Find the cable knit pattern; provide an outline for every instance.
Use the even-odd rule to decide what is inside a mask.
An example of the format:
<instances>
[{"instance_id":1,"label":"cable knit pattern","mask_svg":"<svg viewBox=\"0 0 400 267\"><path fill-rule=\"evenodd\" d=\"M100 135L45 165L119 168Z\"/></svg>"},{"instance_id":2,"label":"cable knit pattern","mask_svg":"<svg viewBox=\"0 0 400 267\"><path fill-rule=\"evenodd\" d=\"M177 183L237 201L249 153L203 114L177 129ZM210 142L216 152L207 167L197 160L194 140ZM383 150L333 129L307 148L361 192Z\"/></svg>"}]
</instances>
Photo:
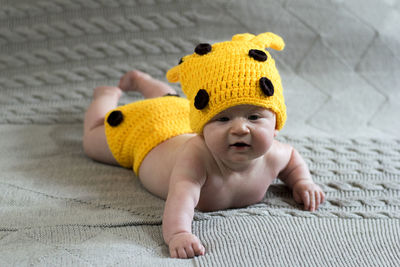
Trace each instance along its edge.
<instances>
[{"instance_id":1,"label":"cable knit pattern","mask_svg":"<svg viewBox=\"0 0 400 267\"><path fill-rule=\"evenodd\" d=\"M239 1L219 1L153 0L149 1L133 0L124 1L78 0L7 1L1 0L0 16L0 89L2 93L0 109L0 123L28 124L33 122L43 124L79 122L83 120L82 111L90 100L92 88L97 85L117 84L119 78L125 71L136 68L163 79L166 71L177 64L177 59L193 52L193 47L202 42L216 43L228 39L235 33L250 32L257 34L270 30L282 36L288 44L283 53L269 52L277 61L285 90L285 100L289 107L288 116L290 122L284 131L303 135L336 134L345 135L350 132L355 135L385 134L394 137L400 131L400 124L389 119L387 114L394 114L400 102L396 93L399 61L396 38L398 34L389 27L377 28L376 15L358 11L357 4L333 2L326 0L326 4L316 5L309 9L307 3L298 3L291 1L246 5ZM388 26L395 22L397 10L386 3L378 10ZM37 94L50 95L55 91L72 92L63 94L56 105L48 97L36 98ZM22 103L18 104L21 94L27 103L36 103L42 107L38 109L28 107L28 113ZM136 93L122 99L124 103L141 98ZM349 89L345 90L339 85L342 80L348 81ZM351 99L360 99L351 105L346 102ZM79 98L75 91L85 92ZM59 105L66 107L62 110L54 108ZM297 26L289 31L287 25ZM377 10L374 6L365 10ZM321 13L326 19L319 20ZM386 15L391 12L395 15Z\"/></svg>"},{"instance_id":2,"label":"cable knit pattern","mask_svg":"<svg viewBox=\"0 0 400 267\"><path fill-rule=\"evenodd\" d=\"M7 55L5 54L0 56L0 69L4 69L13 68L33 66L43 64L54 64L76 62L81 60L100 59L104 59L112 56L116 57L127 56L137 56L145 53L158 54L162 55L164 53L181 53L193 47L199 42L198 40L182 39L169 40L155 37L150 40L150 43L135 39L129 40L128 41L122 40L109 43L102 42L94 44L79 44L72 47L66 47L64 46L56 47L51 50L38 49L29 52L21 51L11 55Z\"/></svg>"},{"instance_id":3,"label":"cable knit pattern","mask_svg":"<svg viewBox=\"0 0 400 267\"><path fill-rule=\"evenodd\" d=\"M0 266L301 266L400 266L400 122L397 118L400 111L399 77L400 55L398 20L400 13L400 1L328 0L315 1L171 0L0 0ZM269 49L281 76L287 108L287 122L277 138L297 148L309 165L314 181L325 190L327 199L317 212L306 212L294 201L289 189L278 180L270 186L262 202L246 208L194 214L193 231L206 247L206 255L189 260L170 259L162 237L161 226L164 202L146 191L130 170L96 163L85 156L82 147L82 121L94 89L97 85L117 85L121 74L132 69L139 69L165 81L166 72L178 64L179 58L192 53L197 44L206 42L214 44L230 39L235 34L248 32L256 35L268 31L278 34L286 41L285 51L279 52ZM138 93L130 92L121 98L121 105L141 99ZM262 59L262 55L252 51L252 56ZM179 86L171 83L181 94Z\"/></svg>"},{"instance_id":4,"label":"cable knit pattern","mask_svg":"<svg viewBox=\"0 0 400 267\"><path fill-rule=\"evenodd\" d=\"M13 262L26 253L33 253L30 263L39 264L46 262L67 266L80 265L87 261L94 265L103 265L105 261L115 264L121 260L141 265L157 262L161 258L172 265L180 262L167 260L168 252L162 240L161 225L164 202L148 193L132 175L131 171L92 162L83 155L81 144L81 125L37 126L2 126L0 146L8 155L0 163L3 174L0 184L3 199L0 203L0 261ZM192 263L196 265L245 265L253 262L258 266L270 262L278 264L288 261L304 263L310 261L326 264L329 258L345 254L350 257L349 264L363 259L364 251L385 247L387 250L376 250L376 256L367 258L385 265L395 264L400 236L400 139L347 139L315 137L301 138L289 136L279 136L280 141L289 142L295 146L309 164L314 179L326 192L326 201L317 212L303 211L301 205L295 203L288 188L278 181L271 186L262 202L246 208L225 210L207 213L196 212L193 230L201 238L208 250L206 256L196 258ZM308 250L295 260L291 258L293 253L298 253L305 241L310 246L318 246L317 252ZM235 245L239 238L248 240L245 244ZM344 253L343 243L353 250ZM275 242L286 249L276 250ZM19 142L9 143L13 135ZM342 266L335 261L329 265ZM290 238L291 242L284 242L283 238ZM266 257L271 252L276 258ZM26 151L22 156L20 151Z\"/></svg>"},{"instance_id":5,"label":"cable knit pattern","mask_svg":"<svg viewBox=\"0 0 400 267\"><path fill-rule=\"evenodd\" d=\"M88 34L92 35L112 33L118 33L124 31L130 32L149 31L154 31L162 29L172 29L180 27L192 27L196 24L192 21L194 17L192 13L182 14L175 12L168 12L162 15L132 16L123 17L117 16L109 18L99 17L93 17L88 19L78 18L65 21L57 21L52 24L38 24L31 26L19 26L13 29L0 28L0 44L19 43L30 41L42 41L48 39L60 39L70 37L82 37ZM173 19L179 17L179 19Z\"/></svg>"}]
</instances>

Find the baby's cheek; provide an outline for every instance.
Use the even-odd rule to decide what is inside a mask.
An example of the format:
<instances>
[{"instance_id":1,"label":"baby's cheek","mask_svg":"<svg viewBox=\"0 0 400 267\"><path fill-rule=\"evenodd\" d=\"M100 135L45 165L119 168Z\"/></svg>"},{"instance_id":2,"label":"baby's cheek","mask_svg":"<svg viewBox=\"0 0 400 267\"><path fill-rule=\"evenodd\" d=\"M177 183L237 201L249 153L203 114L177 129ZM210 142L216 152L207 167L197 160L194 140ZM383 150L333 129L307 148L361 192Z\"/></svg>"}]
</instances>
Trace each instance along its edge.
<instances>
[{"instance_id":1,"label":"baby's cheek","mask_svg":"<svg viewBox=\"0 0 400 267\"><path fill-rule=\"evenodd\" d=\"M222 127L214 127L214 125L210 125L208 126L206 125L203 132L203 138L208 149L212 152L219 155L227 151L224 151L225 145L227 141L223 133L223 129L220 128Z\"/></svg>"},{"instance_id":2,"label":"baby's cheek","mask_svg":"<svg viewBox=\"0 0 400 267\"><path fill-rule=\"evenodd\" d=\"M205 143L208 149L213 152L219 154L223 151L221 151L222 144L222 140L219 140L212 135L208 135L204 137L204 139Z\"/></svg>"},{"instance_id":3,"label":"baby's cheek","mask_svg":"<svg viewBox=\"0 0 400 267\"><path fill-rule=\"evenodd\" d=\"M256 147L261 151L258 153L266 153L272 145L274 140L275 134L275 130L269 130L265 129L257 132L257 136L254 136L257 138L253 138L257 141Z\"/></svg>"}]
</instances>

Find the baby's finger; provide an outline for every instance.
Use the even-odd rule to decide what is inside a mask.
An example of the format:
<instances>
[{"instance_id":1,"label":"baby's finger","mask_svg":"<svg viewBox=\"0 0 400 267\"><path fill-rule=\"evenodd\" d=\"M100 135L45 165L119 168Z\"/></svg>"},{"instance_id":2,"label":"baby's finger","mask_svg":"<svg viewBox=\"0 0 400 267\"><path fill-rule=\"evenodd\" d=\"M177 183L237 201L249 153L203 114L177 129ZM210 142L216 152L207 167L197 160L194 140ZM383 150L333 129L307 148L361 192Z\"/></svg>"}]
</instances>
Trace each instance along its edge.
<instances>
[{"instance_id":1,"label":"baby's finger","mask_svg":"<svg viewBox=\"0 0 400 267\"><path fill-rule=\"evenodd\" d=\"M293 197L295 201L295 202L300 203L302 203L302 200L300 194L296 191L293 192Z\"/></svg>"},{"instance_id":2,"label":"baby's finger","mask_svg":"<svg viewBox=\"0 0 400 267\"><path fill-rule=\"evenodd\" d=\"M177 249L170 249L170 254L172 258L178 258L178 254L176 250Z\"/></svg>"},{"instance_id":3,"label":"baby's finger","mask_svg":"<svg viewBox=\"0 0 400 267\"><path fill-rule=\"evenodd\" d=\"M179 258L183 258L186 259L187 257L187 256L186 252L184 248L178 248L178 254Z\"/></svg>"},{"instance_id":4,"label":"baby's finger","mask_svg":"<svg viewBox=\"0 0 400 267\"><path fill-rule=\"evenodd\" d=\"M315 193L314 195L312 191L310 194L310 209L308 210L313 211L315 211L315 203L316 205L315 200Z\"/></svg>"},{"instance_id":5,"label":"baby's finger","mask_svg":"<svg viewBox=\"0 0 400 267\"><path fill-rule=\"evenodd\" d=\"M315 193L315 209L317 210L319 207L320 202L321 204L321 199L320 194L317 190Z\"/></svg>"},{"instance_id":6,"label":"baby's finger","mask_svg":"<svg viewBox=\"0 0 400 267\"><path fill-rule=\"evenodd\" d=\"M321 194L321 203L325 202L325 196L324 192L319 193Z\"/></svg>"},{"instance_id":7,"label":"baby's finger","mask_svg":"<svg viewBox=\"0 0 400 267\"><path fill-rule=\"evenodd\" d=\"M195 243L194 245L193 243L193 248L196 256L200 255L204 255L205 254L205 250L204 246L203 246L199 243Z\"/></svg>"},{"instance_id":8,"label":"baby's finger","mask_svg":"<svg viewBox=\"0 0 400 267\"><path fill-rule=\"evenodd\" d=\"M310 197L308 192L306 191L302 193L302 197L304 205L305 210L308 210L309 209L310 201Z\"/></svg>"},{"instance_id":9,"label":"baby's finger","mask_svg":"<svg viewBox=\"0 0 400 267\"><path fill-rule=\"evenodd\" d=\"M192 247L193 246L189 246L185 248L186 253L188 258L193 258L195 255L194 251Z\"/></svg>"}]
</instances>

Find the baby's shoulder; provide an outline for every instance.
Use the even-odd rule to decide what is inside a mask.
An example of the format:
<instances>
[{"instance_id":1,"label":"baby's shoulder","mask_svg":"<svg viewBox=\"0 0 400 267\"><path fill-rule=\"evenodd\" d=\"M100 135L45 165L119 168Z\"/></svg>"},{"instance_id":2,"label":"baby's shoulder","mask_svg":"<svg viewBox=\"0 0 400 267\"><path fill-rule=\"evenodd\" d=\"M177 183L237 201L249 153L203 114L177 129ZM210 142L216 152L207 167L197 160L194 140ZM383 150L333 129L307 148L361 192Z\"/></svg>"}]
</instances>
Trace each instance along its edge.
<instances>
[{"instance_id":1,"label":"baby's shoulder","mask_svg":"<svg viewBox=\"0 0 400 267\"><path fill-rule=\"evenodd\" d=\"M207 170L208 163L207 156L207 152L204 148L205 146L204 142L200 136L194 136L186 140L179 152L175 162L174 169L175 173L178 173L180 177L190 177L198 179L205 179Z\"/></svg>"},{"instance_id":2,"label":"baby's shoulder","mask_svg":"<svg viewBox=\"0 0 400 267\"><path fill-rule=\"evenodd\" d=\"M184 150L189 152L192 153L204 153L205 150L206 152L206 145L204 139L199 135L195 135L189 139L185 144L184 146Z\"/></svg>"},{"instance_id":3,"label":"baby's shoulder","mask_svg":"<svg viewBox=\"0 0 400 267\"><path fill-rule=\"evenodd\" d=\"M274 153L291 153L293 148L291 145L284 143L281 142L277 140L274 140L271 148Z\"/></svg>"},{"instance_id":4,"label":"baby's shoulder","mask_svg":"<svg viewBox=\"0 0 400 267\"><path fill-rule=\"evenodd\" d=\"M199 159L204 158L209 153L204 140L200 135L196 135L190 138L184 143L183 148L179 154L184 157L188 158L188 157L193 159L195 158Z\"/></svg>"},{"instance_id":5,"label":"baby's shoulder","mask_svg":"<svg viewBox=\"0 0 400 267\"><path fill-rule=\"evenodd\" d=\"M287 165L291 157L292 151L293 153L293 148L292 146L288 144L282 143L276 140L275 139L272 145L265 158L267 162L268 165L274 164L273 165L278 167L282 167L282 168Z\"/></svg>"}]
</instances>

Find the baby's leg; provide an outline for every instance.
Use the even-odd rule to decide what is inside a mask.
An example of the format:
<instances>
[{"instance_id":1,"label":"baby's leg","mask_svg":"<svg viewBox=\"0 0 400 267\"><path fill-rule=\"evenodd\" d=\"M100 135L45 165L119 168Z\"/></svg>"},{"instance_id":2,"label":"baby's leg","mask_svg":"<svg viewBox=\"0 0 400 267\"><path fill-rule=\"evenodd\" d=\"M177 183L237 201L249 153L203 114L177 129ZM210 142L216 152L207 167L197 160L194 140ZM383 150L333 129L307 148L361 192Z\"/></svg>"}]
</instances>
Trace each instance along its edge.
<instances>
[{"instance_id":1,"label":"baby's leg","mask_svg":"<svg viewBox=\"0 0 400 267\"><path fill-rule=\"evenodd\" d=\"M145 98L152 98L164 96L169 94L176 95L176 91L167 84L153 78L149 75L145 73L136 70L134 71L130 71L125 74L120 80L119 87L124 91L137 91L141 93Z\"/></svg>"},{"instance_id":2,"label":"baby's leg","mask_svg":"<svg viewBox=\"0 0 400 267\"><path fill-rule=\"evenodd\" d=\"M85 153L92 159L105 163L118 165L108 146L105 134L105 129L104 122L105 116L110 110L115 109L118 105L118 101L123 91L138 91L146 98L160 97L169 94L176 94L175 90L162 82L154 79L149 75L136 70L127 73L121 78L119 86L121 88L105 86L95 88L92 102L85 115L83 145Z\"/></svg>"},{"instance_id":3,"label":"baby's leg","mask_svg":"<svg viewBox=\"0 0 400 267\"><path fill-rule=\"evenodd\" d=\"M122 93L120 88L108 86L102 86L94 89L93 99L85 115L84 126L83 147L86 155L95 160L105 163L117 165L118 164L111 152L108 146L105 133L104 119L106 114L111 110L117 107L119 99Z\"/></svg>"}]
</instances>

